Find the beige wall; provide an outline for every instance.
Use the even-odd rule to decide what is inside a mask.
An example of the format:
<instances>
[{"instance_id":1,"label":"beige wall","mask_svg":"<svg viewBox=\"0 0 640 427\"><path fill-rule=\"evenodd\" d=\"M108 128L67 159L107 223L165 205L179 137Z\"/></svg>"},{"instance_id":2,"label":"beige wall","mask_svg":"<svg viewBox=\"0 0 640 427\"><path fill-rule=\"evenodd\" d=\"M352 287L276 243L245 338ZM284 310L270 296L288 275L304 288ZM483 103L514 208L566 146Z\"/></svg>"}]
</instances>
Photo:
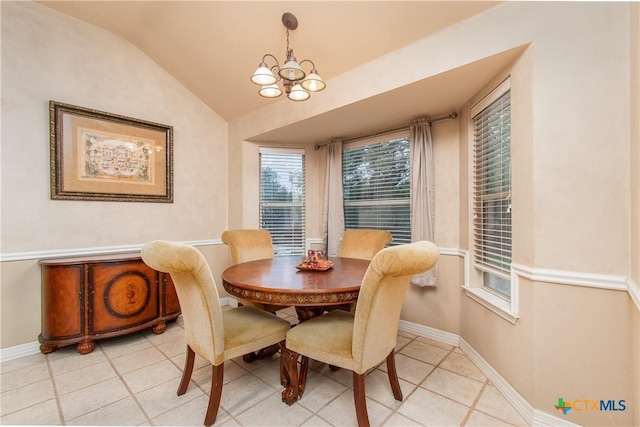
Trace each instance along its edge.
<instances>
[{"instance_id":1,"label":"beige wall","mask_svg":"<svg viewBox=\"0 0 640 427\"><path fill-rule=\"evenodd\" d=\"M629 156L632 125L637 129L638 114L630 114L630 32L628 4L603 2L575 3L509 2L360 68L379 76L373 86L357 80L355 71L328 82L337 91L327 92L315 103L290 113L279 103L230 123L232 145L262 133L412 82L518 46L528 45L527 49L494 83L511 74L513 113L514 260L530 272L533 278L519 277L519 319L514 325L465 296L460 287L464 281L464 259L452 252L469 249L468 182L468 108L494 87L490 85L468 102L456 123L434 126L437 208L436 243L447 250L438 265L440 284L436 289L411 289L403 311L403 320L461 335L536 411L586 425L632 425L640 422L635 404L638 400L638 308L627 291L625 279L633 268L637 277L637 239L629 236L638 234L637 215L632 228L630 193L637 190L637 171L633 181ZM571 412L565 417L553 407L559 397L627 400L629 409L624 412ZM411 71L404 75L378 73L398 59ZM245 169L242 178L245 186L256 185L255 170ZM628 247L635 247L631 259Z\"/></svg>"},{"instance_id":2,"label":"beige wall","mask_svg":"<svg viewBox=\"0 0 640 427\"><path fill-rule=\"evenodd\" d=\"M40 282L37 259L64 251L80 253L101 248L106 250L140 246L147 241L160 238L181 241L208 241L218 238L227 225L227 123L127 41L119 37L31 2L1 2L2 22L2 257L18 261L1 263L1 348L37 341L40 330ZM174 203L127 203L49 200L49 131L48 100L57 101L174 126Z\"/></svg>"},{"instance_id":3,"label":"beige wall","mask_svg":"<svg viewBox=\"0 0 640 427\"><path fill-rule=\"evenodd\" d=\"M606 289L608 277L623 289L632 264L626 249L630 243L629 212L630 170L628 160L630 123L639 121L629 111L628 5L593 3L587 5L552 4L533 8L526 16L530 23L545 19L541 31L532 33L531 47L510 69L512 93L512 132L514 261L545 280L519 279L520 318L514 325L463 297L461 315L461 336L536 409L557 416L553 406L558 398L627 400L626 412L573 411L558 417L584 425L634 425L639 421L636 408L639 357L637 352L638 310L627 291ZM468 108L490 90L491 85L469 102ZM461 140L468 145L467 129L463 129ZM461 164L468 164L468 151L461 156ZM461 225L464 229L470 218L462 218ZM598 283L595 289L588 286L591 279ZM470 173L468 169L461 180L468 181ZM468 123L466 110L461 124ZM463 200L467 200L468 192L463 191Z\"/></svg>"}]
</instances>

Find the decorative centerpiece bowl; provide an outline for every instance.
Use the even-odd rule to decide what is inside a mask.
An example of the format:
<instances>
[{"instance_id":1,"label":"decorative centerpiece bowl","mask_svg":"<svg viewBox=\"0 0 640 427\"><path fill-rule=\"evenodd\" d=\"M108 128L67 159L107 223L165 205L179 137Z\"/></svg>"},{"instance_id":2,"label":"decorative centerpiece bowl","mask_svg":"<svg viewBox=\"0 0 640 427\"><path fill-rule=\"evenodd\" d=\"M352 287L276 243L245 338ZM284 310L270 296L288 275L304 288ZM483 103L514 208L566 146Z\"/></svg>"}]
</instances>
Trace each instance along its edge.
<instances>
[{"instance_id":1,"label":"decorative centerpiece bowl","mask_svg":"<svg viewBox=\"0 0 640 427\"><path fill-rule=\"evenodd\" d=\"M321 270L319 271L327 270L333 267L333 262L324 258L323 251L319 250L308 250L308 258L299 263L296 267L301 270Z\"/></svg>"}]
</instances>

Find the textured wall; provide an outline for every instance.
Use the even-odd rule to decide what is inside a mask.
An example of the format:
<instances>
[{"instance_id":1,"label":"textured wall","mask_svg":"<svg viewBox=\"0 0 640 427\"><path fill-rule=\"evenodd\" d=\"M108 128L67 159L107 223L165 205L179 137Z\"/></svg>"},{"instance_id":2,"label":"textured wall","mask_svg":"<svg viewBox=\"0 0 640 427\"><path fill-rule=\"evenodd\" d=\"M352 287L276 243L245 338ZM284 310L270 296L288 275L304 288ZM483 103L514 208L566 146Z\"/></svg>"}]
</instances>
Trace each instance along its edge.
<instances>
[{"instance_id":1,"label":"textured wall","mask_svg":"<svg viewBox=\"0 0 640 427\"><path fill-rule=\"evenodd\" d=\"M156 238L185 241L215 239L227 226L227 168L226 163L227 123L223 120L130 43L110 33L31 2L2 2L2 204L2 256L23 254L22 258L45 251L78 250L142 244ZM173 126L174 134L174 204L50 200L49 195L49 99L66 103ZM40 284L36 260L2 264L2 347L35 341L40 327Z\"/></svg>"}]
</instances>

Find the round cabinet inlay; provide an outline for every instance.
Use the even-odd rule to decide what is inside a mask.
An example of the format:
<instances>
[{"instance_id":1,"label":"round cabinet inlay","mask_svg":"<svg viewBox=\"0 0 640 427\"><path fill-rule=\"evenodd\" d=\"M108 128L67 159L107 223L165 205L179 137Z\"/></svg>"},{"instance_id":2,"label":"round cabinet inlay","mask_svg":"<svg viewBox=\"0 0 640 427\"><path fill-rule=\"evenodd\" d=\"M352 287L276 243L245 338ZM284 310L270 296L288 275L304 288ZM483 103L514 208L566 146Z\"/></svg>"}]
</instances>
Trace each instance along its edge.
<instances>
[{"instance_id":1,"label":"round cabinet inlay","mask_svg":"<svg viewBox=\"0 0 640 427\"><path fill-rule=\"evenodd\" d=\"M151 295L150 283L144 275L135 271L131 271L119 275L113 278L106 287L104 293L104 303L107 310L114 316L121 318L125 318L132 317L144 310L148 303Z\"/></svg>"}]
</instances>

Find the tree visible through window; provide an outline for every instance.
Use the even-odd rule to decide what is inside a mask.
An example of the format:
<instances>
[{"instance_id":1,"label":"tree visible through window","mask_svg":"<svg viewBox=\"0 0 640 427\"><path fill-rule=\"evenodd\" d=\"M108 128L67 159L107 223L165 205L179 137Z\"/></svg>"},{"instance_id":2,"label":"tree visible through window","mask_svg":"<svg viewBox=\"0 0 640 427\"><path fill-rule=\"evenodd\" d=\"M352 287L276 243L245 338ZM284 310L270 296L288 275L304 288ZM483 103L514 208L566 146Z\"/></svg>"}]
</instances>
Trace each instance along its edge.
<instances>
[{"instance_id":1,"label":"tree visible through window","mask_svg":"<svg viewBox=\"0 0 640 427\"><path fill-rule=\"evenodd\" d=\"M261 148L260 153L260 228L269 230L273 241L275 255L305 255L305 184L304 151L300 150L272 149Z\"/></svg>"},{"instance_id":2,"label":"tree visible through window","mask_svg":"<svg viewBox=\"0 0 640 427\"><path fill-rule=\"evenodd\" d=\"M346 229L368 228L389 230L393 236L392 245L407 243L411 241L410 218L410 187L409 142L408 136L347 149L343 150L343 181L345 224Z\"/></svg>"}]
</instances>

